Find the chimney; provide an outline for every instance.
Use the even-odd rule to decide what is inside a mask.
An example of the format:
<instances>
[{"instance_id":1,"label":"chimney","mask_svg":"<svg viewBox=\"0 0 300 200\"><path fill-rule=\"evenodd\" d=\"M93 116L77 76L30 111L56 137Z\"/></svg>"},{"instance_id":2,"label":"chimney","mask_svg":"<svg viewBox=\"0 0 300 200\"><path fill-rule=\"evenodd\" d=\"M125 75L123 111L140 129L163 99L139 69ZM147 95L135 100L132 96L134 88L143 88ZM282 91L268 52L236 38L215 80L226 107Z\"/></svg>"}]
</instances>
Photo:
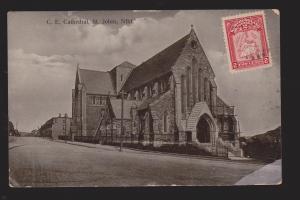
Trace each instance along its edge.
<instances>
[{"instance_id":1,"label":"chimney","mask_svg":"<svg viewBox=\"0 0 300 200\"><path fill-rule=\"evenodd\" d=\"M67 113L65 113L65 117L67 117Z\"/></svg>"},{"instance_id":2,"label":"chimney","mask_svg":"<svg viewBox=\"0 0 300 200\"><path fill-rule=\"evenodd\" d=\"M59 117L61 117L61 113L59 113Z\"/></svg>"}]
</instances>

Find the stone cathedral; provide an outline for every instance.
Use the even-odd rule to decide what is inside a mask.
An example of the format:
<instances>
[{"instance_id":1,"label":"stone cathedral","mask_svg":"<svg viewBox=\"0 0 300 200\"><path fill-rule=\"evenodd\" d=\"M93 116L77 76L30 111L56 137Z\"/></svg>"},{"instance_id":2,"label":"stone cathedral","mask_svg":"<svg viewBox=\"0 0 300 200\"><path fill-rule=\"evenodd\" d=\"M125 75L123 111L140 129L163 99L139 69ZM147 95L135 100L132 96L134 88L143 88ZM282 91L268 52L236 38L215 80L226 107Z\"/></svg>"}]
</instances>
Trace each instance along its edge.
<instances>
[{"instance_id":1,"label":"stone cathedral","mask_svg":"<svg viewBox=\"0 0 300 200\"><path fill-rule=\"evenodd\" d=\"M123 114L123 126L124 142L135 143L157 146L168 144L193 144L211 153L215 153L220 146L225 147L235 155L240 155L238 122L234 113L234 107L227 104L218 96L218 90L215 80L215 75L195 32L193 26L188 34L139 65L136 66L126 61L108 71L96 71L84 69L77 67L75 82L75 88L72 92L72 132L75 136L98 137L100 141L113 142L120 138L121 130L121 119ZM123 96L123 113L122 112L122 103L121 96Z\"/></svg>"}]
</instances>

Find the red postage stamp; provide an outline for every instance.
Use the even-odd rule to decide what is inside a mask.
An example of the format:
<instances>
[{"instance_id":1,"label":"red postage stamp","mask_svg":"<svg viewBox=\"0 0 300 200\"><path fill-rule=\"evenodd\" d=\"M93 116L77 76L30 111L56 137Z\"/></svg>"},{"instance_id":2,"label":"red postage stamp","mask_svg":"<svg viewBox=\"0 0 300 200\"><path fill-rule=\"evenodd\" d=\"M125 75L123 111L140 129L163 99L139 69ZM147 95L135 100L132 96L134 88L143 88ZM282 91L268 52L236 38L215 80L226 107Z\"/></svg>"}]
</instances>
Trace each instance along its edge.
<instances>
[{"instance_id":1,"label":"red postage stamp","mask_svg":"<svg viewBox=\"0 0 300 200\"><path fill-rule=\"evenodd\" d=\"M256 12L222 18L223 22L224 34L227 50L230 68L230 71L233 72L240 71L248 69L252 69L271 66L271 57L268 45L268 40L267 36L265 19L264 12L260 11L261 12Z\"/></svg>"}]
</instances>

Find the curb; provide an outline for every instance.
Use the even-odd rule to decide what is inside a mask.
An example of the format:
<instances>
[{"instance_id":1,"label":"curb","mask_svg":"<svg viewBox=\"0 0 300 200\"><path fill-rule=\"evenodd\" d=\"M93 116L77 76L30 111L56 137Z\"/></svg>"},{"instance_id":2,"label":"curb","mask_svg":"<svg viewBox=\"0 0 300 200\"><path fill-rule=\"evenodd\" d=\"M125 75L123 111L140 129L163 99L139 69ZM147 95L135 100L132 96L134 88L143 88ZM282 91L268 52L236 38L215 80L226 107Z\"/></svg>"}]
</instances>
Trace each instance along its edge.
<instances>
[{"instance_id":1,"label":"curb","mask_svg":"<svg viewBox=\"0 0 300 200\"><path fill-rule=\"evenodd\" d=\"M10 147L9 146L9 150L19 147L24 146L27 144L23 144L21 145L14 145Z\"/></svg>"},{"instance_id":2,"label":"curb","mask_svg":"<svg viewBox=\"0 0 300 200\"><path fill-rule=\"evenodd\" d=\"M208 156L199 155L183 154L173 153L167 152L163 152L147 150L137 149L125 147L128 149L135 151L139 151L147 153L152 153L162 155L167 155L179 157L190 158L198 159L211 160L215 160L229 162L235 163L239 164L239 163L243 164L245 163L257 165L263 165L263 163L255 162L247 160L233 160L220 157Z\"/></svg>"}]
</instances>

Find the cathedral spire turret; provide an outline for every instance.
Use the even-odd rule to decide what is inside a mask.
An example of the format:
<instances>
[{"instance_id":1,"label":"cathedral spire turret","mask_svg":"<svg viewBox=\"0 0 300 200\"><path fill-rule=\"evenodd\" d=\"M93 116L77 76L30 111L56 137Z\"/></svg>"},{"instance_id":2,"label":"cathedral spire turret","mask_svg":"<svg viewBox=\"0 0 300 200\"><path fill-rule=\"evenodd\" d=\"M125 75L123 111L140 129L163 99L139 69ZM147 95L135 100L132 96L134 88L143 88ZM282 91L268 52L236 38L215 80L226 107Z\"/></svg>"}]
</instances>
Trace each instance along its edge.
<instances>
[{"instance_id":1,"label":"cathedral spire turret","mask_svg":"<svg viewBox=\"0 0 300 200\"><path fill-rule=\"evenodd\" d=\"M190 32L194 32L194 26L195 25L191 24L191 28Z\"/></svg>"}]
</instances>

